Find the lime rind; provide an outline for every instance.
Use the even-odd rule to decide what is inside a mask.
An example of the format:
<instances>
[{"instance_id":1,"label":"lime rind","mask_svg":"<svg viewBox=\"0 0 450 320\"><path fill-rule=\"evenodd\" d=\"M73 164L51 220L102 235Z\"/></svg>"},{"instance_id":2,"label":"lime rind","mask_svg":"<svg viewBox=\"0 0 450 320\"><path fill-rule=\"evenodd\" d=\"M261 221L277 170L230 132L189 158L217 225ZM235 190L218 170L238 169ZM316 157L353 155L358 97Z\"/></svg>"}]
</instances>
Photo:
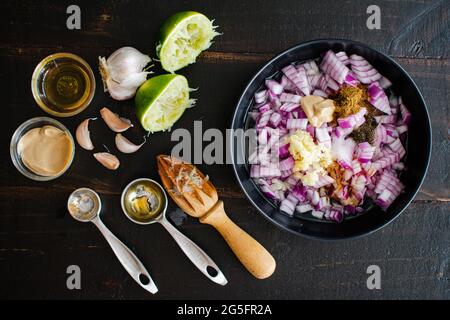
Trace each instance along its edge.
<instances>
[{"instance_id":1,"label":"lime rind","mask_svg":"<svg viewBox=\"0 0 450 320\"><path fill-rule=\"evenodd\" d=\"M199 54L210 47L214 38L221 34L216 31L217 26L213 26L213 21L209 20L206 16L197 12L188 11L175 14L166 21L161 29L161 40L156 49L163 68L167 71L172 73L186 66L195 62Z\"/></svg>"},{"instance_id":2,"label":"lime rind","mask_svg":"<svg viewBox=\"0 0 450 320\"><path fill-rule=\"evenodd\" d=\"M137 115L144 129L152 133L155 132L170 130L173 125L182 115L186 109L192 107L196 100L189 98L189 89L187 79L180 75L162 75L150 79L145 82L138 91L136 98Z\"/></svg>"}]
</instances>

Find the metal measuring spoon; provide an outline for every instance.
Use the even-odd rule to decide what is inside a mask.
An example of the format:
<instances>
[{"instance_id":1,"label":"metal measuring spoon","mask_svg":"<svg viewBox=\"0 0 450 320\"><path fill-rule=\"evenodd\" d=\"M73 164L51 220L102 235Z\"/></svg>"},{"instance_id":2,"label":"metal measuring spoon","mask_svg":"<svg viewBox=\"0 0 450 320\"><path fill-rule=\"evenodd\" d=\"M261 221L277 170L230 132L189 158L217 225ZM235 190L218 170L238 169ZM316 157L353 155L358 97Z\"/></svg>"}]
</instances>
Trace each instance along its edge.
<instances>
[{"instance_id":1,"label":"metal measuring spoon","mask_svg":"<svg viewBox=\"0 0 450 320\"><path fill-rule=\"evenodd\" d=\"M154 282L144 266L132 251L115 236L103 223L100 218L101 202L99 195L91 189L85 188L81 188L74 191L69 197L67 205L68 210L72 217L77 220L83 222L91 222L96 225L107 241L115 254L125 269L138 284L145 289L153 294L155 294L158 290Z\"/></svg>"},{"instance_id":2,"label":"metal measuring spoon","mask_svg":"<svg viewBox=\"0 0 450 320\"><path fill-rule=\"evenodd\" d=\"M142 178L132 181L127 185L122 193L121 200L121 204L124 214L133 222L144 225L159 223L170 233L184 253L201 272L212 281L221 285L226 285L227 281L225 277L213 260L197 245L178 230L167 220L166 213L168 202L167 196L161 185L155 181L150 179Z\"/></svg>"}]
</instances>

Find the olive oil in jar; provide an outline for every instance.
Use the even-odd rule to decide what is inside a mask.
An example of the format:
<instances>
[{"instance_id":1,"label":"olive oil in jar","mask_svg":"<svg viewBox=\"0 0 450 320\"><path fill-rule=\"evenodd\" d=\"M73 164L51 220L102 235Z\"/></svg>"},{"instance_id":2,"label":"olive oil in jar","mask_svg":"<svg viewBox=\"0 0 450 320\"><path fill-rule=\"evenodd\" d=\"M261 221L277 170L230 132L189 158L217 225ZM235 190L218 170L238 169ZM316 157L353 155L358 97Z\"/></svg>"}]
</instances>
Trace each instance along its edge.
<instances>
[{"instance_id":1,"label":"olive oil in jar","mask_svg":"<svg viewBox=\"0 0 450 320\"><path fill-rule=\"evenodd\" d=\"M88 64L82 59L75 55L67 53L57 53L46 58L37 66L33 75L32 84L33 95L41 108L45 111L53 115L60 116L69 116L77 114L86 108L89 104L93 97L95 89L95 79L92 71Z\"/></svg>"}]
</instances>

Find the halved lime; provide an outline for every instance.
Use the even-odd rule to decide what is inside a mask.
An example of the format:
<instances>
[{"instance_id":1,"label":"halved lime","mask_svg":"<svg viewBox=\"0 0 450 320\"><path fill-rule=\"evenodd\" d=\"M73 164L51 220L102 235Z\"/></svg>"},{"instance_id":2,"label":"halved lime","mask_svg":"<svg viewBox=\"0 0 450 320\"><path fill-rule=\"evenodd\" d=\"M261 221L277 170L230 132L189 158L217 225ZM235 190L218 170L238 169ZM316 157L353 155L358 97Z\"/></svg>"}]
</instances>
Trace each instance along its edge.
<instances>
[{"instance_id":1,"label":"halved lime","mask_svg":"<svg viewBox=\"0 0 450 320\"><path fill-rule=\"evenodd\" d=\"M189 98L189 92L188 81L184 76L172 74L167 74L154 77L143 83L137 92L135 99L136 111L137 116L141 123L144 129L150 132L156 132L170 129L175 122L181 117L187 107L191 106L192 102Z\"/></svg>"},{"instance_id":2,"label":"halved lime","mask_svg":"<svg viewBox=\"0 0 450 320\"><path fill-rule=\"evenodd\" d=\"M160 29L160 40L156 50L164 70L172 73L194 62L199 54L210 47L212 39L220 33L215 32L215 27L212 22L204 15L200 13L191 11L180 12L168 18Z\"/></svg>"}]
</instances>

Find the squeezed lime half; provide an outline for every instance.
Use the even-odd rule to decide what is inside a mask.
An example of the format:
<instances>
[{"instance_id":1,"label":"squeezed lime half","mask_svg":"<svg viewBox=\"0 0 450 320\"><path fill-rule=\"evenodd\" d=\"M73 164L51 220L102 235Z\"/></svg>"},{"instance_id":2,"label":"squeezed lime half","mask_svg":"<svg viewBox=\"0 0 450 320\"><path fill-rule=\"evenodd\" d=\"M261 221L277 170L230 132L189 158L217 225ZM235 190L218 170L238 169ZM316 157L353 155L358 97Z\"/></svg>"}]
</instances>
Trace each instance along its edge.
<instances>
[{"instance_id":1,"label":"squeezed lime half","mask_svg":"<svg viewBox=\"0 0 450 320\"><path fill-rule=\"evenodd\" d=\"M160 29L160 40L157 49L157 54L161 62L163 69L172 73L196 61L197 56L204 50L208 49L212 43L213 38L219 34L215 30L216 26L213 26L213 21L209 20L206 16L200 13L191 11L180 12L168 18Z\"/></svg>"},{"instance_id":2,"label":"squeezed lime half","mask_svg":"<svg viewBox=\"0 0 450 320\"><path fill-rule=\"evenodd\" d=\"M187 79L183 75L169 74L157 76L152 78L143 83L137 92L135 99L136 111L137 116L144 129L150 132L156 132L170 129L173 125L181 116L187 108L193 104L193 100L189 100L189 88Z\"/></svg>"}]
</instances>

